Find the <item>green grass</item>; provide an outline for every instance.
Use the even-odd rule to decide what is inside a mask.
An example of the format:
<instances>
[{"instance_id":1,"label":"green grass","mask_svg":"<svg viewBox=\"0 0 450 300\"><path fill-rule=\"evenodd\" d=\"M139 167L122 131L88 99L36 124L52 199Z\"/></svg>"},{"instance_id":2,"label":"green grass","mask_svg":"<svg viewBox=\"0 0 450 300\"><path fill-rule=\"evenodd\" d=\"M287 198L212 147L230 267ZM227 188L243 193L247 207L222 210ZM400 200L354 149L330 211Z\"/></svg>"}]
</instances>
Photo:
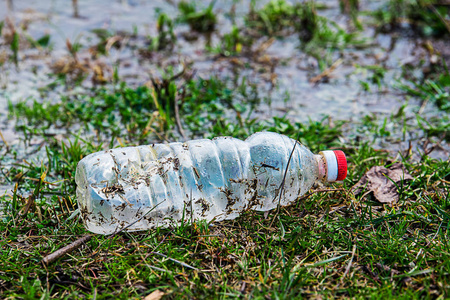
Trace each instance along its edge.
<instances>
[{"instance_id":1,"label":"green grass","mask_svg":"<svg viewBox=\"0 0 450 300\"><path fill-rule=\"evenodd\" d=\"M274 36L278 38L294 35L298 36L300 43L299 48L305 53L313 57L318 61L320 69L323 70L331 65L334 52L338 52L346 48L359 47L366 47L367 40L359 36L358 32L348 32L336 23L318 14L315 1L306 1L292 5L284 0L272 0L262 8L258 10L254 8L254 1L250 12L246 18L246 25L251 34L256 35Z\"/></svg>"},{"instance_id":2,"label":"green grass","mask_svg":"<svg viewBox=\"0 0 450 300\"><path fill-rule=\"evenodd\" d=\"M211 53L217 53L221 55L226 57L231 56L236 56L244 54L250 50L248 49L252 47L253 39L246 37L240 33L240 29L236 26L234 24L230 32L224 35L220 44L210 49Z\"/></svg>"},{"instance_id":3,"label":"green grass","mask_svg":"<svg viewBox=\"0 0 450 300\"><path fill-rule=\"evenodd\" d=\"M448 36L450 27L448 23L449 11L445 3L434 0L390 0L381 8L372 13L378 22L378 27L381 32L388 32L398 30L407 27L419 35L428 36L443 37Z\"/></svg>"},{"instance_id":4,"label":"green grass","mask_svg":"<svg viewBox=\"0 0 450 300\"><path fill-rule=\"evenodd\" d=\"M39 178L47 171L47 177L39 184L26 178L18 181L19 188L36 187L32 193L34 204L24 216L21 211L28 200L17 195L16 204L6 210L6 217L2 222L2 271L0 278L5 296L30 298L39 297L70 297L97 294L103 297L137 297L157 288L174 297L182 297L263 296L287 298L317 294L329 297L407 297L411 296L432 297L438 294L446 295L449 267L449 254L448 232L450 223L448 188L450 169L448 162L425 158L421 163L404 161L408 170L415 179L401 187L400 201L392 206L382 206L363 197L356 197L347 191L369 167L377 165L389 165L389 157L384 153L377 153L369 145L348 150L350 165L349 177L336 187L343 187L344 191L314 194L289 207L282 208L280 214L270 213L266 219L263 214L251 211L244 213L238 220L220 222L213 226L200 222L140 233L123 233L109 241L103 236L96 236L81 249L63 258L46 269L36 268L43 256L58 249L84 234L85 230L77 218L66 221L76 207L73 198L73 171L78 157L94 149L88 149L78 141L58 151L57 144L48 150L49 163L42 166L19 166L27 178ZM60 175L70 182L51 185ZM181 265L178 260L192 267ZM175 261L155 253L161 253ZM350 270L344 278L347 266Z\"/></svg>"},{"instance_id":5,"label":"green grass","mask_svg":"<svg viewBox=\"0 0 450 300\"><path fill-rule=\"evenodd\" d=\"M202 134L200 128L210 128L202 133L211 136L230 134L242 138L258 130L271 130L296 138L299 132L300 141L315 150L333 147L345 147L349 160L349 176L344 182L330 186L330 192L313 193L290 206L281 208L280 213L272 212L267 216L250 210L235 220L209 224L200 221L193 224L184 224L138 233L122 233L110 240L104 236L96 235L86 245L45 268L37 267L44 256L68 244L86 232L77 215L72 216L76 208L74 172L78 159L105 147L92 136L90 141L76 137L70 141L60 141L51 137L45 137L45 155L40 162L25 162L15 165L5 174L17 187L11 199L3 197L7 204L0 226L2 230L0 283L5 297L32 298L67 298L89 296L122 298L139 297L157 289L174 298L268 297L285 299L318 295L329 297L399 298L447 296L449 264L449 244L447 236L450 224L448 182L450 178L449 161L434 160L425 155L420 162L406 158L402 161L414 179L399 186L400 201L391 206L378 204L369 196L353 195L349 189L372 166L388 166L393 162L389 153L373 149L370 142L360 142L344 145L339 141L345 121L330 127L325 121L293 124L285 118L236 122L225 116L227 110L242 113L233 106L233 101L241 91L228 88L227 83L216 78L193 80L187 86L180 110L188 115L193 113L212 117L199 124L185 117L184 124L192 124L192 134ZM143 109L158 111L148 88L131 89L122 83L114 93L99 89L90 97L80 97L75 101L63 101L56 107L35 104L32 110L24 104L11 105L11 113L17 120L26 118L27 128L35 128L34 136L46 136L45 131L61 122L69 129L72 124L84 125L112 139L111 145L116 145L119 133L139 124L137 117L130 117L116 108L123 102L142 114ZM371 135L384 134L375 121L368 119L364 123ZM142 138L142 134L128 135L127 144L135 144ZM258 104L247 94L247 110ZM106 116L116 119L116 123L104 127ZM222 122L232 122L237 129L231 129ZM84 108L79 113L70 103ZM19 191L31 191L26 197ZM175 132L175 124L168 128Z\"/></svg>"},{"instance_id":6,"label":"green grass","mask_svg":"<svg viewBox=\"0 0 450 300\"><path fill-rule=\"evenodd\" d=\"M99 299L140 299L156 290L162 290L168 299L222 299L231 298L276 299L319 298L423 299L448 298L450 263L450 200L449 196L450 166L448 159L435 159L429 151L418 151L413 147L399 151L380 149L380 145L414 142L436 151L449 139L448 98L448 71L440 66L425 78L412 76L424 66L416 66L395 85L410 98L436 105L443 113L431 117L416 110L411 114L406 114L411 105L407 102L390 115L369 114L359 120L349 121L325 117L302 123L293 121L289 116L265 116L256 113L265 105L270 107L271 96L253 76L193 76L192 65L186 64L183 71L176 73L174 66L165 68L146 85L129 85L116 71L113 79L81 90L81 84L92 75L92 70L51 74L56 81L41 89L41 99L23 99L8 105L9 121L22 142L9 145L0 142L0 184L11 186L11 191L0 197L0 296L6 299L94 298ZM114 147L183 140L227 135L244 139L253 133L264 130L278 132L299 140L314 152L326 149L344 149L349 161L349 175L343 182L316 186L293 204L267 213L246 211L238 219L210 223L199 221L134 233L123 232L113 237L95 235L84 245L47 266L42 264L43 257L88 234L81 221L76 198L74 177L77 162L90 153ZM299 52L318 57L324 53L342 53L355 47L354 33L347 32L318 14L312 2L295 5L279 0L254 10L245 19L245 28L233 27L216 48L205 47L205 52L248 59L247 68L256 68L250 45L272 38L300 38ZM181 2L179 18L170 19L163 11L158 14L159 31L157 37L144 37L143 49L132 49L165 56L176 46L176 27L181 20L199 31L215 30L217 21L212 10L214 2L201 11L191 3ZM351 187L373 166L389 166L400 160L414 179L398 184L399 202L381 205L370 193L353 194ZM97 55L108 55L106 45L117 33L96 29L94 45L67 44L70 60L76 64L80 53L93 46ZM367 93L372 93L370 87L391 87L385 76L388 68L372 63L353 66L356 71L368 71L367 84L361 87ZM357 18L356 0L351 2L350 18ZM13 54L12 43L2 43L0 47ZM45 48L53 37L35 42ZM1 67L15 67L14 59ZM21 57L22 48L17 47L16 56ZM81 92L69 93L74 88L80 88Z\"/></svg>"},{"instance_id":7,"label":"green grass","mask_svg":"<svg viewBox=\"0 0 450 300\"><path fill-rule=\"evenodd\" d=\"M150 37L150 42L148 48L150 52L154 51L171 50L173 49L176 43L176 37L174 31L174 22L167 14L159 12L158 16L158 20L157 25L158 35L155 37Z\"/></svg>"},{"instance_id":8,"label":"green grass","mask_svg":"<svg viewBox=\"0 0 450 300\"><path fill-rule=\"evenodd\" d=\"M426 79L423 82L415 80L411 80L405 84L402 84L398 87L402 90L406 92L410 95L415 96L421 99L425 102L429 101L437 105L441 110L446 111L450 111L450 74L447 69L435 79Z\"/></svg>"},{"instance_id":9,"label":"green grass","mask_svg":"<svg viewBox=\"0 0 450 300\"><path fill-rule=\"evenodd\" d=\"M214 31L215 27L217 23L217 19L216 15L213 10L213 7L216 1L212 0L207 7L202 10L198 10L197 6L195 1L180 1L178 5L180 15L178 18L178 22L188 24L192 30L202 33L206 33Z\"/></svg>"}]
</instances>

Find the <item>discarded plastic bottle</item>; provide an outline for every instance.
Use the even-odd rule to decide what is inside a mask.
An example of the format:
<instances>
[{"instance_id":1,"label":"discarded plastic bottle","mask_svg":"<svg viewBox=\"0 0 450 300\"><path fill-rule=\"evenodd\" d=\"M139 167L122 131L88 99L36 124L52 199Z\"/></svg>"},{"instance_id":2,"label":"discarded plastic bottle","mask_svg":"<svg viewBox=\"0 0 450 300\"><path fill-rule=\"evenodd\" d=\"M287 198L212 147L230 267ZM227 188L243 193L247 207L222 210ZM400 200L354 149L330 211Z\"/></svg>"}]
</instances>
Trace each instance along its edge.
<instances>
[{"instance_id":1,"label":"discarded plastic bottle","mask_svg":"<svg viewBox=\"0 0 450 300\"><path fill-rule=\"evenodd\" d=\"M343 180L347 173L347 163L343 151L324 151L316 155L294 140L280 134L269 132L262 132L254 134L244 141L229 137L195 140L182 143L158 144L143 146L119 148L100 152L88 155L79 162L76 173L77 198L85 225L92 232L103 234L110 234L118 231L125 227L129 231L143 230L159 226L166 226L171 223L201 219L208 220L234 219L244 210L251 209L262 211L271 210L279 205L288 205L309 190L317 179L330 182Z\"/></svg>"}]
</instances>

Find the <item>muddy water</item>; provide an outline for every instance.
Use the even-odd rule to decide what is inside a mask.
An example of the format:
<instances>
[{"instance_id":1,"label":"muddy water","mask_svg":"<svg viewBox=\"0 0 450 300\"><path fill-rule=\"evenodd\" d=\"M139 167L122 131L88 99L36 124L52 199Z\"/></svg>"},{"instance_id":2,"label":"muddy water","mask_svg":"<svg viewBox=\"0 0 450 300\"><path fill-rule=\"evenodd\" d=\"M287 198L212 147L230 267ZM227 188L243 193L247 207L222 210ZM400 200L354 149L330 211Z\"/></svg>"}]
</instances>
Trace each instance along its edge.
<instances>
[{"instance_id":1,"label":"muddy water","mask_svg":"<svg viewBox=\"0 0 450 300\"><path fill-rule=\"evenodd\" d=\"M89 30L101 28L113 31L130 31L138 27L138 34L143 36L156 35L156 9L160 9L171 17L177 14L177 8L167 1L78 1L78 18L73 17L74 11L70 3L55 1L14 1L14 11L8 11L5 1L0 13L0 20L8 16L17 23L28 23L27 33L36 38L50 33L53 50L47 55L41 53L37 54L35 49L21 51L21 58L27 58L20 65L20 72L4 65L1 83L5 88L2 94L2 98L6 97L14 102L28 97L39 98L38 88L50 82L48 75L51 71L48 65L59 57L67 55L66 39L86 45L93 45L96 38ZM314 85L309 82L310 78L320 73L314 60L307 57L298 50L299 43L297 38L288 38L283 41L275 41L267 50L268 59L273 61L280 60L286 61L285 65L278 65L275 70L276 83L279 87L273 96L272 107L283 112L288 107L290 117L303 122L309 118L316 119L322 115L330 115L339 119L357 118L369 112L390 112L401 104L403 99L394 93L387 96L381 96L377 93L362 93L359 80L364 79L364 75L355 71L355 64L368 65L377 63L376 56L386 56L386 66L390 68L385 81L389 81L400 72L400 66L405 59L414 59L412 52L417 46L414 41L399 40L391 52L386 54L385 48L389 46L390 37L386 36L374 39L375 46L367 50L351 50L344 54L343 61L330 75L330 81L325 84ZM230 65L229 61L218 62L202 51L204 39L192 43L182 39L182 33L190 30L187 26L177 26L178 45L174 52L167 59L180 58L191 61L198 75L208 77L212 74L225 73L223 69ZM104 63L112 65L120 61L119 74L136 84L141 84L149 79L149 74L157 72L157 65L149 61L138 61L135 51L125 48L118 51L112 50L110 56L102 59ZM343 26L347 23L340 13L336 1L324 1L328 8L320 12ZM222 12L219 16L218 32L225 33L229 31L231 23ZM262 82L260 87L264 89L264 76L254 71L241 70L244 74ZM216 11L228 12L233 1L219 1L216 6ZM248 2L240 1L237 15L244 16L248 8ZM374 8L379 1L369 1L361 9ZM289 103L281 101L286 91L291 95ZM215 34L212 39L213 44L218 42L218 38ZM4 111L6 101L2 101L0 109ZM88 51L81 51L79 55L84 58ZM32 69L37 70L37 74L30 73ZM367 37L372 34L366 31Z\"/></svg>"},{"instance_id":2,"label":"muddy water","mask_svg":"<svg viewBox=\"0 0 450 300\"><path fill-rule=\"evenodd\" d=\"M143 36L156 35L156 16L155 9L159 9L171 16L177 15L177 8L168 1L78 1L78 18L73 17L74 11L70 3L55 1L14 1L14 11L8 11L5 1L0 13L0 20L8 16L17 23L28 23L27 33L36 38L50 33L53 50L49 55L37 55L36 50L21 51L21 58L32 57L20 64L20 72L4 66L1 82L6 88L3 95L14 101L28 97L40 98L37 89L48 82L47 74L52 73L47 64L67 54L66 39L86 45L93 45L96 38L89 30L101 28L113 31L124 31L131 32L134 28L138 28L138 34ZM308 118L328 114L341 118L347 118L369 111L390 111L397 101L396 97L383 97L389 101L376 101L378 97L372 93L361 94L359 81L362 74L353 74L355 62L362 65L376 63L371 57L384 52L383 39L374 41L379 44L367 51L351 51L345 54L344 61L331 75L330 83L315 86L307 80L319 72L314 60L307 57L298 50L299 43L297 38L289 38L282 41L276 41L267 50L268 60L285 60L287 66L276 66L275 73L280 94L290 92L291 100L288 104L292 116L302 121ZM205 39L193 43L182 39L182 33L190 30L187 26L177 26L178 46L168 59L172 59L180 56L186 60L191 60L199 76L209 76L223 71L224 65L230 65L229 61L217 62L212 55L203 52ZM137 84L145 82L149 77L150 72L154 73L157 69L156 65L150 61L138 61L135 52L126 48L119 51L113 50L108 58L104 58L104 62L111 65L120 60L119 74L130 77ZM393 62L393 71L400 66L399 61L411 55L410 51L417 46L412 42L406 40L397 42L398 46L389 55L388 59ZM230 8L234 1L220 1L216 5L216 11L220 11L218 31L222 34L229 31L231 23L224 15ZM345 26L344 19L340 13L336 1L323 1L329 8L319 12ZM248 1L242 1L237 5L238 25L249 8ZM261 76L256 72L243 70L244 75L253 76L257 81ZM273 104L276 108L280 104L275 94ZM218 35L213 35L212 44L219 42ZM37 74L29 74L33 68L38 69ZM370 6L374 8L376 1L369 1ZM37 58L33 62L32 55ZM262 6L264 1L257 4Z\"/></svg>"},{"instance_id":3,"label":"muddy water","mask_svg":"<svg viewBox=\"0 0 450 300\"><path fill-rule=\"evenodd\" d=\"M327 81L311 82L311 78L320 74L317 62L300 51L298 38L289 38L274 41L266 50L258 63L251 63L252 69L240 68L234 71L232 65L250 63L248 58L238 58L238 62L222 59L204 51L207 38L200 36L195 42L183 38L190 30L188 26L176 25L177 45L172 52L160 55L153 59L140 59L135 48L145 47L146 37L156 35L156 10L159 9L174 18L178 13L178 8L169 1L118 0L78 1L78 16L74 17L74 9L69 1L45 1L14 1L13 11L8 9L5 1L0 2L0 21L8 18L17 26L27 29L22 31L36 40L46 34L50 35L51 50L23 48L19 51L19 69L10 62L3 63L0 68L0 128L4 139L9 146L18 145L23 137L14 131L12 122L7 120L7 105L27 98L42 100L40 89L53 82L50 65L68 55L66 40L84 45L78 54L79 60L90 59L89 47L96 44L98 39L90 30L102 28L113 32L122 31L130 33L137 29L138 38L128 41L128 45L118 49L112 48L109 56L100 58L94 63L102 63L109 67L118 66L119 76L131 85L141 85L148 81L151 74L158 74L161 67L170 61L188 61L196 71L196 75L207 78L213 75L222 77L231 76L234 72L259 84L261 95L268 94L272 99L271 104L262 104L255 116L261 117L286 115L294 122L305 122L310 119L319 120L328 115L335 120L349 120L357 124L366 114L376 114L381 119L397 111L405 102L405 96L393 88L392 84L400 75L402 65L427 57L418 40L403 38L393 39L388 35L374 35L373 29L368 28L361 34L370 40L371 46L363 49L347 49L341 54L330 55L336 67L327 77ZM359 81L367 81L369 74L356 66L383 64L387 69L381 89L371 85L371 92L364 92ZM220 42L220 36L230 31L232 22L226 16L235 1L217 1L215 8L219 18L218 33L211 36L211 42L213 46ZM345 28L349 25L348 19L339 12L338 1L316 1L327 5L320 13ZM62 93L78 93L92 86L91 80L85 80L81 86L69 91L57 86L53 93L45 95L46 100L58 101ZM400 139L398 143L380 142L379 146L393 149L406 148L409 138L417 139L416 132ZM243 17L248 11L250 1L238 1L236 5L236 21L238 25L243 25ZM406 110L407 118L413 119L421 104L419 99L409 98ZM431 104L424 107L421 113L423 117L442 115ZM361 1L361 10L374 9L384 1ZM30 141L27 151L39 150L39 141ZM436 156L444 158L448 156L449 145L443 144L443 150ZM10 54L10 48L2 46L0 53ZM352 139L353 127L345 139ZM392 127L392 135L396 136L398 128ZM262 6L265 1L258 1L258 6ZM268 72L258 72L262 67ZM286 94L291 95L286 102ZM275 66L271 72L270 65Z\"/></svg>"}]
</instances>

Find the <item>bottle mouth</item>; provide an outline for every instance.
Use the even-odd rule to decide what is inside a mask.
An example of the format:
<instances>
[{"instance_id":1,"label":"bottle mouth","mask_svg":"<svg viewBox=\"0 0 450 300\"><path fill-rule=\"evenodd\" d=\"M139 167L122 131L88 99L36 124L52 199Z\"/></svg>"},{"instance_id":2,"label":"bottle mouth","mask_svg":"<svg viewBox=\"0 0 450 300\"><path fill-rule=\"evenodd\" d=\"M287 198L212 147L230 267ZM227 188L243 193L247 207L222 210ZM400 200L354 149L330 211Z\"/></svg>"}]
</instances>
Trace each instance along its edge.
<instances>
[{"instance_id":1,"label":"bottle mouth","mask_svg":"<svg viewBox=\"0 0 450 300\"><path fill-rule=\"evenodd\" d=\"M318 153L325 159L325 167L326 173L325 177L326 181L330 182L341 181L345 179L347 175L347 161L344 152L337 150L328 150Z\"/></svg>"}]
</instances>

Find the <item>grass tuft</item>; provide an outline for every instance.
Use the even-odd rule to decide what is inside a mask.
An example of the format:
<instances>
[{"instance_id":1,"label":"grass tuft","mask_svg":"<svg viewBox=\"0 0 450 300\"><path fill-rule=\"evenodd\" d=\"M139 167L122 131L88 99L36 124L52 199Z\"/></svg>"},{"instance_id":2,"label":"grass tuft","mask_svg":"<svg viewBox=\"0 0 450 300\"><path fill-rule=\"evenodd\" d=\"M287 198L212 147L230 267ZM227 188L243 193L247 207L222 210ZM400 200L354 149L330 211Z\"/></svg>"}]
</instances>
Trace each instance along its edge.
<instances>
[{"instance_id":1,"label":"grass tuft","mask_svg":"<svg viewBox=\"0 0 450 300\"><path fill-rule=\"evenodd\" d=\"M202 33L213 32L217 23L217 18L213 10L213 7L215 3L215 0L202 10L198 10L196 5L194 1L189 2L185 1L181 1L178 5L179 10L181 14L178 20L179 22L188 24L192 30Z\"/></svg>"}]
</instances>

